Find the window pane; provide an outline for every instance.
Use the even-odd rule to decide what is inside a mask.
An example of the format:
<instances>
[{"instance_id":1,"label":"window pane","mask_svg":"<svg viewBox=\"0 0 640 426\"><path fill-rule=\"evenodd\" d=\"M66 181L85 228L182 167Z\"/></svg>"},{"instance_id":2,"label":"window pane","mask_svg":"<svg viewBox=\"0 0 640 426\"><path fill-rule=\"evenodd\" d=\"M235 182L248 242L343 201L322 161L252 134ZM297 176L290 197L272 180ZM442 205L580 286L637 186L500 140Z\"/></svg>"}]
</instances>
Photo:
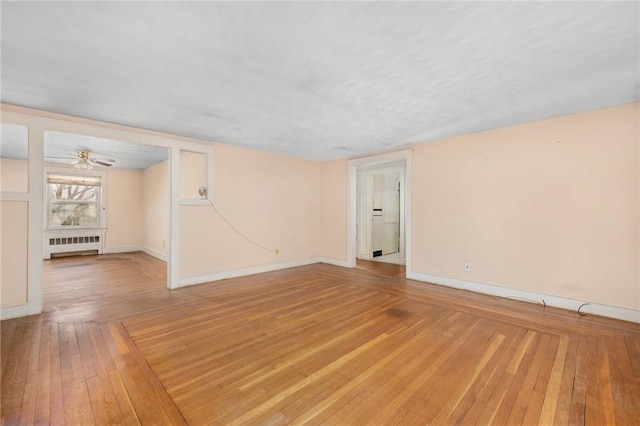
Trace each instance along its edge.
<instances>
[{"instance_id":1,"label":"window pane","mask_svg":"<svg viewBox=\"0 0 640 426\"><path fill-rule=\"evenodd\" d=\"M83 228L100 227L101 180L100 176L59 175L47 173L47 181L49 220L49 227L54 228L79 227Z\"/></svg>"},{"instance_id":2,"label":"window pane","mask_svg":"<svg viewBox=\"0 0 640 426\"><path fill-rule=\"evenodd\" d=\"M58 201L96 201L98 194L98 187L79 185L57 184L50 184L49 186L51 199Z\"/></svg>"},{"instance_id":3,"label":"window pane","mask_svg":"<svg viewBox=\"0 0 640 426\"><path fill-rule=\"evenodd\" d=\"M94 227L98 225L98 211L96 203L84 203L80 204L76 203L51 203L51 226L57 227L62 226Z\"/></svg>"}]
</instances>

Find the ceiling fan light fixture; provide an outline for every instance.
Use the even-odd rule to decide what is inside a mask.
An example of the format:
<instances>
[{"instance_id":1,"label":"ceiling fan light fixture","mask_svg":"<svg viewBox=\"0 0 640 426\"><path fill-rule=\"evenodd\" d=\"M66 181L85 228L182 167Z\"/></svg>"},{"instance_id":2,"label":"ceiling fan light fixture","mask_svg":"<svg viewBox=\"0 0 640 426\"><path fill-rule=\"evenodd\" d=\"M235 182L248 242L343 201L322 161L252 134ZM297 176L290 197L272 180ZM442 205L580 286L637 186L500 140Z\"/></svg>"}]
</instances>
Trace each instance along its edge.
<instances>
[{"instance_id":1,"label":"ceiling fan light fixture","mask_svg":"<svg viewBox=\"0 0 640 426\"><path fill-rule=\"evenodd\" d=\"M80 160L73 165L74 167L75 168L79 170L89 170L93 169L93 167L88 161L84 160Z\"/></svg>"}]
</instances>

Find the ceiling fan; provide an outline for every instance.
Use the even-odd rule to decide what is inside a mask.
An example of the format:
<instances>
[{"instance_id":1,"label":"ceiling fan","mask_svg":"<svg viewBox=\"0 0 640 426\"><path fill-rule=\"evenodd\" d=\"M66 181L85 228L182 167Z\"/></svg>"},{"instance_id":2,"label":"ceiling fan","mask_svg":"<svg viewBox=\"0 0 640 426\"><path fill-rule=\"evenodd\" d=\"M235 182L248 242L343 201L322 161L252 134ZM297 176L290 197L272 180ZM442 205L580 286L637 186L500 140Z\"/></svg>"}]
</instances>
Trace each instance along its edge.
<instances>
[{"instance_id":1,"label":"ceiling fan","mask_svg":"<svg viewBox=\"0 0 640 426\"><path fill-rule=\"evenodd\" d=\"M116 160L111 159L101 158L94 157L91 151L83 149L76 150L76 154L69 154L68 156L60 157L44 157L50 159L59 159L74 160L69 162L74 168L78 169L89 170L96 166L100 166L111 167Z\"/></svg>"}]
</instances>

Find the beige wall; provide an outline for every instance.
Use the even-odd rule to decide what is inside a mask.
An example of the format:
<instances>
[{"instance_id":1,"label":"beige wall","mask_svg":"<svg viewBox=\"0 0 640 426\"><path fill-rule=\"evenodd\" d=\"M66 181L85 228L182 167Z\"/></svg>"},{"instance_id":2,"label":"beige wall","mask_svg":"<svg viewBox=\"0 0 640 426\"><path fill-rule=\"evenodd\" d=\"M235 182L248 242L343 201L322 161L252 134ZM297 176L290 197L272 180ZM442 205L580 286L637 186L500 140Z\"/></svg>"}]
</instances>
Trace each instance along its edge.
<instances>
[{"instance_id":1,"label":"beige wall","mask_svg":"<svg viewBox=\"0 0 640 426\"><path fill-rule=\"evenodd\" d=\"M1 281L0 288L0 307L11 307L27 303L27 269L28 231L28 203L19 201L0 201L1 238L0 249L1 268L0 277Z\"/></svg>"},{"instance_id":2,"label":"beige wall","mask_svg":"<svg viewBox=\"0 0 640 426\"><path fill-rule=\"evenodd\" d=\"M28 160L19 160L4 158L0 158L0 191L13 192L28 192Z\"/></svg>"},{"instance_id":3,"label":"beige wall","mask_svg":"<svg viewBox=\"0 0 640 426\"><path fill-rule=\"evenodd\" d=\"M414 148L412 168L413 268L414 272L496 285L640 310L639 112L637 104L548 120L418 145ZM235 233L207 206L181 206L180 211L180 277L190 277L262 265L322 257L346 261L347 173L346 160L318 163L216 144L214 202L218 208L238 229L261 245L280 250L279 255L256 248ZM168 220L168 175L166 162L141 172L143 236L140 245L166 255ZM58 116L41 118L34 116L28 120L99 137L164 144L181 144L181 138L170 139L154 134L136 133L93 122L62 122ZM11 287L11 294L25 295L26 286ZM114 239L113 243L130 245L139 236L132 235L132 240ZM472 262L472 272L463 272L464 262ZM115 179L126 184L135 173ZM11 216L26 218L26 214L13 212Z\"/></svg>"},{"instance_id":4,"label":"beige wall","mask_svg":"<svg viewBox=\"0 0 640 426\"><path fill-rule=\"evenodd\" d=\"M200 199L199 188L202 186L207 186L207 170L206 166L207 162L207 157L205 153L183 152L180 153L180 172L179 193L181 199Z\"/></svg>"},{"instance_id":5,"label":"beige wall","mask_svg":"<svg viewBox=\"0 0 640 426\"><path fill-rule=\"evenodd\" d=\"M347 248L345 243L347 236L347 209L348 195L347 172L347 165L345 160L335 160L337 161L326 162L321 164L321 189L320 198L322 202L322 213L320 225L320 236L318 248L319 256L325 258L343 261L347 261Z\"/></svg>"},{"instance_id":6,"label":"beige wall","mask_svg":"<svg viewBox=\"0 0 640 426\"><path fill-rule=\"evenodd\" d=\"M415 147L413 154L413 272L491 284L632 309L640 309L639 178L639 110L636 104L537 122L422 144ZM463 264L471 261L472 272L464 272Z\"/></svg>"},{"instance_id":7,"label":"beige wall","mask_svg":"<svg viewBox=\"0 0 640 426\"><path fill-rule=\"evenodd\" d=\"M279 249L280 254L258 248L233 231L215 212L211 206L181 206L180 211L180 276L184 278L255 266L313 258L317 256L318 225L320 218L320 164L309 161L264 153L258 151L216 144L215 152L213 201L220 213L224 216L240 231L260 245L273 249Z\"/></svg>"},{"instance_id":8,"label":"beige wall","mask_svg":"<svg viewBox=\"0 0 640 426\"><path fill-rule=\"evenodd\" d=\"M143 226L143 245L144 249L152 253L158 257L164 258L168 253L167 249L169 242L168 234L169 226L169 191L168 162L164 161L144 170L142 174Z\"/></svg>"},{"instance_id":9,"label":"beige wall","mask_svg":"<svg viewBox=\"0 0 640 426\"><path fill-rule=\"evenodd\" d=\"M105 238L105 248L113 250L142 247L144 242L144 217L143 194L143 175L142 171L130 169L109 169L107 176L107 230Z\"/></svg>"}]
</instances>

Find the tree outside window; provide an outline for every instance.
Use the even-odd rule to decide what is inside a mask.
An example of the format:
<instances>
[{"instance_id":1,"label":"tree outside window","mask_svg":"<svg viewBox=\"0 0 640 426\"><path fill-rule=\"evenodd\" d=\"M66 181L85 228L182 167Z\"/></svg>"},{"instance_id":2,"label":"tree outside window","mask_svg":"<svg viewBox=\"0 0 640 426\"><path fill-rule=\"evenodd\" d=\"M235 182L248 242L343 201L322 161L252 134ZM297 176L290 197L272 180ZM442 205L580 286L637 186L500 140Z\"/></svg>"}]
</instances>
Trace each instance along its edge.
<instances>
[{"instance_id":1,"label":"tree outside window","mask_svg":"<svg viewBox=\"0 0 640 426\"><path fill-rule=\"evenodd\" d=\"M101 186L100 177L83 177L71 176L49 175L47 180L48 184L49 228L65 228L69 227L90 228L100 226L100 198Z\"/></svg>"}]
</instances>

